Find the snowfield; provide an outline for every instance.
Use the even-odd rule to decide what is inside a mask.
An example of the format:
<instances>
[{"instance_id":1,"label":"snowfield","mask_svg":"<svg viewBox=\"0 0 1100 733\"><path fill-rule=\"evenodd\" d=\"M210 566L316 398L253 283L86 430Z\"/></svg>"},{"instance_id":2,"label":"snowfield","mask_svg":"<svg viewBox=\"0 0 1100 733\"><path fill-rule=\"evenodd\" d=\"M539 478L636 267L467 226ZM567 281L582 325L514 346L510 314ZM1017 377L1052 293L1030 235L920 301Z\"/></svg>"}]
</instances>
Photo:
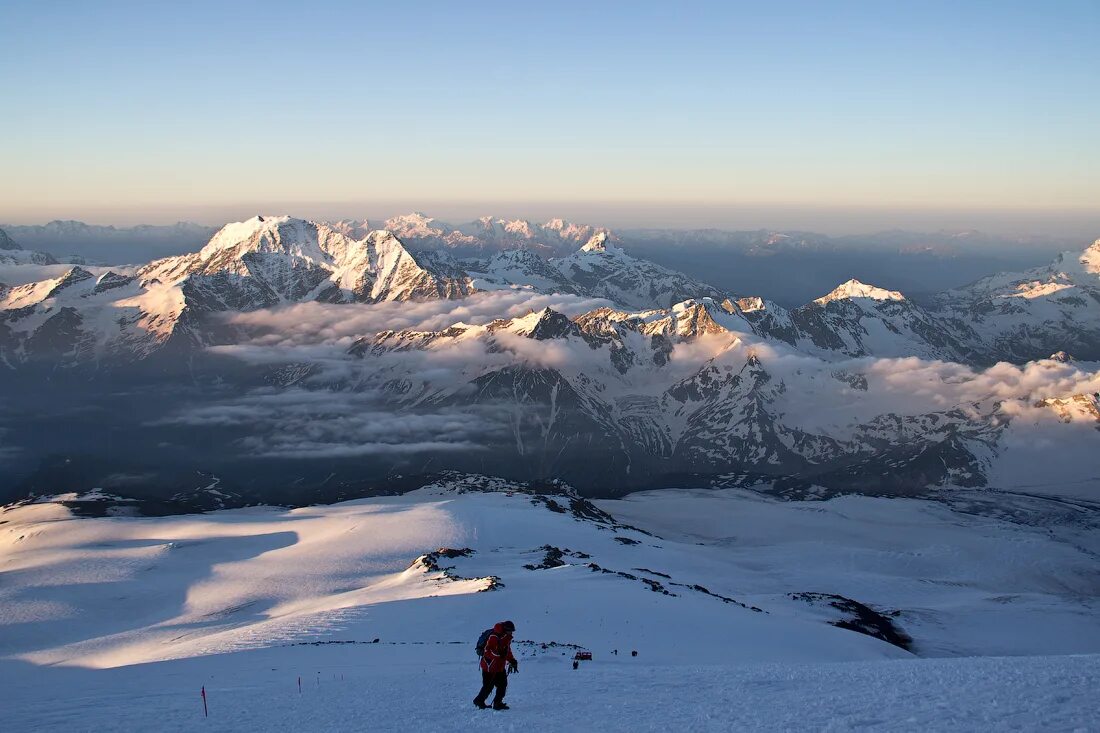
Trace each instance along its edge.
<instances>
[{"instance_id":1,"label":"snowfield","mask_svg":"<svg viewBox=\"0 0 1100 733\"><path fill-rule=\"evenodd\" d=\"M9 693L4 719L9 730L349 730L366 725L375 730L566 730L871 729L875 730L1096 729L1100 724L1094 700L1100 673L1100 618L1095 612L1100 577L1094 508L1076 506L1077 524L1043 498L994 503L1017 509L995 517L980 509L981 492L961 492L950 502L848 497L816 502L783 502L745 491L654 491L592 505L566 492L536 496L499 481L439 482L408 494L296 509L261 507L182 516L77 518L64 505L47 500L5 508L0 517L0 684ZM508 712L476 711L470 703L479 681L472 645L482 628L504 617L516 621L521 673L510 683ZM832 624L853 619L830 599L860 602L883 623L912 637L911 650ZM569 662L578 647L594 653L574 672ZM202 718L202 687L208 694L210 719Z\"/></svg>"},{"instance_id":2,"label":"snowfield","mask_svg":"<svg viewBox=\"0 0 1100 733\"><path fill-rule=\"evenodd\" d=\"M941 492L942 501L846 496L824 501L779 502L745 490L652 491L632 495L623 500L598 502L600 506L626 522L682 542L701 543L739 577L738 584L755 590L748 600L769 609L791 591L829 591L881 608L899 610L898 623L914 637L914 651L922 656L1100 653L1100 550L1100 506L1073 500L987 491L955 490Z\"/></svg>"},{"instance_id":3,"label":"snowfield","mask_svg":"<svg viewBox=\"0 0 1100 733\"><path fill-rule=\"evenodd\" d=\"M6 730L125 731L514 731L685 731L774 730L963 731L1008 730L1094 731L1100 724L1094 700L1100 680L1100 656L928 659L869 662L777 664L659 665L628 657L596 660L574 672L564 657L532 658L520 655L520 673L509 680L509 712L477 711L470 702L479 684L470 649L370 645L281 648L92 672L70 669L4 668L9 703L5 712ZM200 688L207 690L210 717L204 719Z\"/></svg>"},{"instance_id":4,"label":"snowfield","mask_svg":"<svg viewBox=\"0 0 1100 733\"><path fill-rule=\"evenodd\" d=\"M175 517L68 519L68 510L53 503L35 504L7 511L3 545L6 586L2 595L10 632L0 638L0 652L37 664L106 667L205 655L305 640L381 638L407 642L446 642L465 639L502 614L522 618L524 639L646 650L647 658L672 662L682 658L681 641L667 631L679 624L710 628L710 645L696 652L694 662L726 662L733 647L741 660L772 661L856 660L908 656L905 652L874 639L833 628L810 618L782 618L748 609L685 586L699 584L726 596L746 593L735 577L715 578L713 564L700 561L697 548L595 520L581 520L554 504L555 512L525 494L434 492L429 488L401 496L298 509L254 508ZM416 559L437 548L471 549L471 557L439 558L435 563L452 571L433 570ZM545 561L547 544L581 556L566 555L562 566L529 570ZM589 564L636 576L632 579L591 569ZM668 587L669 594L654 591L643 577ZM497 582L504 587L483 594Z\"/></svg>"}]
</instances>

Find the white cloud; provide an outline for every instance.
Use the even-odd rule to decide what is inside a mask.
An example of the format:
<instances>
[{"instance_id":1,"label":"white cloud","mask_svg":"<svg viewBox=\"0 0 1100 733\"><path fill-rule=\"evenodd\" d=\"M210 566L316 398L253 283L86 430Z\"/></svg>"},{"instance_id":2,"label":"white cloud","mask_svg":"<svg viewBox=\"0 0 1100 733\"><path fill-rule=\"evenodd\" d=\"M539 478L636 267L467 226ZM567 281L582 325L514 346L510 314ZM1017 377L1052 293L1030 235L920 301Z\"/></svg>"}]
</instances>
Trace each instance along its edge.
<instances>
[{"instance_id":1,"label":"white cloud","mask_svg":"<svg viewBox=\"0 0 1100 733\"><path fill-rule=\"evenodd\" d=\"M549 307L571 316L609 305L606 300L567 295L543 295L524 290L502 290L479 293L461 300L443 300L416 302L386 302L374 304L345 304L335 305L312 302L293 305L285 308L230 314L225 317L229 323L244 328L248 334L244 345L263 347L297 347L309 345L327 345L348 348L358 337L371 336L385 330L439 330L459 322L478 325L499 318L513 318Z\"/></svg>"},{"instance_id":2,"label":"white cloud","mask_svg":"<svg viewBox=\"0 0 1100 733\"><path fill-rule=\"evenodd\" d=\"M1045 423L1059 418L1048 408L1034 406L1038 400L1100 390L1100 374L1094 366L1044 361L1022 365L998 364L985 370L952 363L911 358L861 358L825 361L782 344L763 342L751 334L711 334L674 346L668 366L656 369L643 351L643 362L622 376L612 367L608 346L592 349L583 339L536 340L500 331L489 337L438 338L418 347L353 357L346 350L356 339L385 330L442 330L457 323L484 324L495 319L517 317L549 306L573 316L604 303L570 296L543 296L524 291L496 291L459 301L334 306L314 303L232 316L231 323L246 328L250 336L241 344L217 350L255 364L309 363L315 374L299 383L307 389L253 394L231 403L197 408L173 419L192 425L293 425L295 437L265 437L249 449L255 452L276 451L286 455L363 455L381 452L462 449L496 438L507 420L490 410L451 412L420 410L423 419L411 417L430 395L436 405L486 373L514 364L555 369L573 381L594 377L610 406L620 394L660 395L666 388L711 362L736 372L753 353L782 388L772 407L787 424L839 437L883 414L916 415L960 409L977 420L991 420L990 415ZM844 381L837 374L862 375L866 380L866 390ZM633 347L645 349L648 338L632 340ZM324 420L311 416L320 408ZM466 434L456 428L466 420Z\"/></svg>"}]
</instances>

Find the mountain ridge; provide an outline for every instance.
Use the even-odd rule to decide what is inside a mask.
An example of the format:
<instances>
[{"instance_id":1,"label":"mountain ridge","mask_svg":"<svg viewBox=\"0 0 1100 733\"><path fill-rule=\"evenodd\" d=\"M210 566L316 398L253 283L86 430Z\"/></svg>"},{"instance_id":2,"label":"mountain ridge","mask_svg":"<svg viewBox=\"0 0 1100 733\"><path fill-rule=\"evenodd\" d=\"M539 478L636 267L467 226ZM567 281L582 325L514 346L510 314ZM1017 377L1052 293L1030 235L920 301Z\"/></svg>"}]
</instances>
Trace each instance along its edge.
<instances>
[{"instance_id":1,"label":"mountain ridge","mask_svg":"<svg viewBox=\"0 0 1100 733\"><path fill-rule=\"evenodd\" d=\"M915 492L942 485L983 486L1006 480L1022 435L1063 430L1066 449L1084 450L1097 433L1087 397L1100 390L1092 363L1098 356L1100 277L1091 271L1093 248L1030 272L992 276L925 306L894 292L851 279L823 297L790 311L758 296L730 294L630 254L605 232L596 232L566 256L546 258L522 248L467 259L446 251L411 250L390 230L363 230L282 216L261 216L224 226L199 250L132 268L74 267L55 277L0 291L0 367L28 384L41 374L69 374L105 384L124 372L159 385L182 369L190 382L217 386L197 399L218 401L226 383L261 401L338 403L282 419L314 436L306 448L284 446L296 432L274 418L284 407L266 407L242 427L257 434L227 442L248 456L373 455L395 450L388 437L374 448L335 428L359 417L345 414L345 401L403 429L445 430L406 444L447 468L477 472L490 453L503 474L524 478L564 477L586 487L643 487L676 475L765 477L825 488ZM288 325L297 318L362 319L331 340L295 346ZM373 458L350 464L349 471L397 471L403 459ZM262 335L249 324L276 324ZM252 414L253 405L228 414Z\"/></svg>"}]
</instances>

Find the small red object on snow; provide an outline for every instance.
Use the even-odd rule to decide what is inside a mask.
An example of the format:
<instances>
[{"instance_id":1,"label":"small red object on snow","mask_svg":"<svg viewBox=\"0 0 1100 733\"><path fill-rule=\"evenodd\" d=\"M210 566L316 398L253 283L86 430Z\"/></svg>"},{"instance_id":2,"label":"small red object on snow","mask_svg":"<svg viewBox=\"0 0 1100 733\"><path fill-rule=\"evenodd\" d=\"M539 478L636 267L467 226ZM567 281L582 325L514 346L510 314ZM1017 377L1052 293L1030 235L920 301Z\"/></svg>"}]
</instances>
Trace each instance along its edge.
<instances>
[{"instance_id":1,"label":"small red object on snow","mask_svg":"<svg viewBox=\"0 0 1100 733\"><path fill-rule=\"evenodd\" d=\"M582 661L592 661L592 653L588 651L577 651L574 657L575 660Z\"/></svg>"},{"instance_id":2,"label":"small red object on snow","mask_svg":"<svg viewBox=\"0 0 1100 733\"><path fill-rule=\"evenodd\" d=\"M203 685L201 689L201 696L203 701L204 709L204 717L208 717L207 698L206 700L205 686Z\"/></svg>"}]
</instances>

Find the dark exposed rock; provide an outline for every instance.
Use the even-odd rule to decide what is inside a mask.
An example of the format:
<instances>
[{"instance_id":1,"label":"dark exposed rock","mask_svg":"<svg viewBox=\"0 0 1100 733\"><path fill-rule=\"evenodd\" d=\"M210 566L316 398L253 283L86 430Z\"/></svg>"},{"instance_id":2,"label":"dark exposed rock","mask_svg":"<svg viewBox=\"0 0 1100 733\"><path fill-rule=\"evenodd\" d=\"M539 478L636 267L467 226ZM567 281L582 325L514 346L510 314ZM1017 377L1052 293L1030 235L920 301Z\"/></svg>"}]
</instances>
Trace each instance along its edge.
<instances>
[{"instance_id":1,"label":"dark exposed rock","mask_svg":"<svg viewBox=\"0 0 1100 733\"><path fill-rule=\"evenodd\" d=\"M692 584L690 585L672 582L671 585L683 587L714 597L726 603L736 605L753 612L764 613L763 609L749 605L730 597L715 593L703 586L698 584Z\"/></svg>"},{"instance_id":2,"label":"dark exposed rock","mask_svg":"<svg viewBox=\"0 0 1100 733\"><path fill-rule=\"evenodd\" d=\"M99 294L128 285L135 281L134 276L129 276L121 275L112 271L110 271L100 276L92 293Z\"/></svg>"},{"instance_id":3,"label":"dark exposed rock","mask_svg":"<svg viewBox=\"0 0 1100 733\"><path fill-rule=\"evenodd\" d=\"M643 583L652 591L664 595L676 597L679 595L671 591L661 582L648 578L641 577L627 572L611 570L603 567L593 562L586 565L593 572L619 576L624 579ZM712 592L703 586L696 584L687 584L669 581L669 585L684 588L710 596L728 604L736 605L747 610L764 613L763 610L754 606L750 606L735 599ZM668 575L658 574L668 579Z\"/></svg>"},{"instance_id":4,"label":"dark exposed rock","mask_svg":"<svg viewBox=\"0 0 1100 733\"><path fill-rule=\"evenodd\" d=\"M470 557L476 552L472 549L468 548L455 549L451 548L440 548L433 552L427 553L417 558L410 567L420 566L431 572L445 572L454 568L453 566L443 567L439 565L440 558L452 559L463 557Z\"/></svg>"},{"instance_id":5,"label":"dark exposed rock","mask_svg":"<svg viewBox=\"0 0 1100 733\"><path fill-rule=\"evenodd\" d=\"M676 596L676 594L669 591L664 585L657 581L648 578L644 578L625 572L606 569L595 563L588 563L587 567L594 572L599 572L605 574L613 574L628 580L640 582L648 586L651 591L665 595L672 596Z\"/></svg>"},{"instance_id":6,"label":"dark exposed rock","mask_svg":"<svg viewBox=\"0 0 1100 733\"><path fill-rule=\"evenodd\" d=\"M567 564L564 560L566 556L581 559L590 559L591 556L586 553L573 551L559 548L549 545L545 545L537 549L545 553L542 562L538 564L527 564L523 567L528 570L534 570L547 569L564 566Z\"/></svg>"},{"instance_id":7,"label":"dark exposed rock","mask_svg":"<svg viewBox=\"0 0 1100 733\"><path fill-rule=\"evenodd\" d=\"M670 575L656 571L645 568L632 568L635 570L649 574L661 577L668 579L672 579Z\"/></svg>"},{"instance_id":8,"label":"dark exposed rock","mask_svg":"<svg viewBox=\"0 0 1100 733\"><path fill-rule=\"evenodd\" d=\"M892 620L900 614L896 611L883 614L858 601L835 594L808 592L787 594L791 599L817 606L826 606L842 613L843 617L827 622L832 625L880 639L908 651L912 651L913 639Z\"/></svg>"},{"instance_id":9,"label":"dark exposed rock","mask_svg":"<svg viewBox=\"0 0 1100 733\"><path fill-rule=\"evenodd\" d=\"M476 592L484 592L495 591L501 588L505 587L498 576L491 576L472 578L459 575L454 572L454 566L443 566L438 562L442 559L454 559L472 556L476 551L469 548L440 548L433 552L427 553L415 559L409 568L421 567L427 572L439 572L450 581L476 580L487 581L486 587L480 589Z\"/></svg>"}]
</instances>

